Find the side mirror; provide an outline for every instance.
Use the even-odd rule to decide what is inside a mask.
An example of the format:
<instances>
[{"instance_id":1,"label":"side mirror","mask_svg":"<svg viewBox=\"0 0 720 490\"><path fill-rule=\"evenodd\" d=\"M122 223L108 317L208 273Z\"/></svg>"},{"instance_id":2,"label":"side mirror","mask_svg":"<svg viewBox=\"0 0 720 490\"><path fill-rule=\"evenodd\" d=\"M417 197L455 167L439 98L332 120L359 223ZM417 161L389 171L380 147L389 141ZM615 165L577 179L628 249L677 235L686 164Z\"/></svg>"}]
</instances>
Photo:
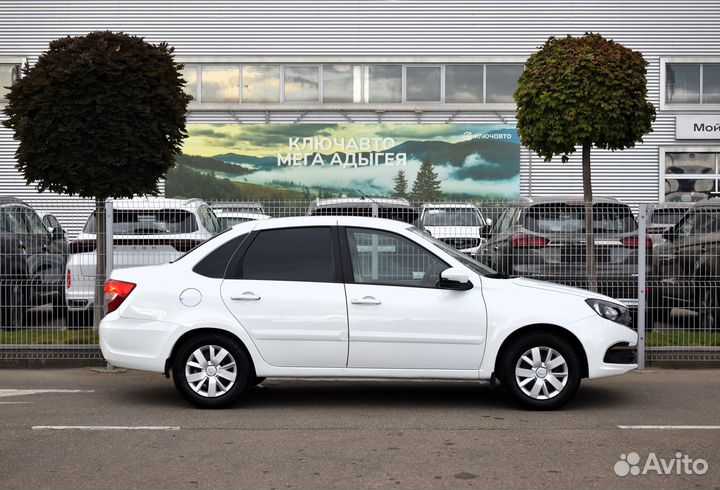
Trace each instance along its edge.
<instances>
[{"instance_id":1,"label":"side mirror","mask_svg":"<svg viewBox=\"0 0 720 490\"><path fill-rule=\"evenodd\" d=\"M678 237L678 233L676 229L676 226L672 226L663 232L662 235L663 238L668 241L672 241L676 238Z\"/></svg>"},{"instance_id":2,"label":"side mirror","mask_svg":"<svg viewBox=\"0 0 720 490\"><path fill-rule=\"evenodd\" d=\"M493 224L493 219L489 218L486 218L485 220L487 224L488 228L491 228Z\"/></svg>"},{"instance_id":3,"label":"side mirror","mask_svg":"<svg viewBox=\"0 0 720 490\"><path fill-rule=\"evenodd\" d=\"M440 288L454 290L463 291L468 290L473 288L473 285L465 271L459 268L451 267L441 272L439 284Z\"/></svg>"},{"instance_id":4,"label":"side mirror","mask_svg":"<svg viewBox=\"0 0 720 490\"><path fill-rule=\"evenodd\" d=\"M43 216L42 221L45 225L49 232L51 234L55 237L64 239L65 235L65 232L59 222L55 216L51 214L46 214L48 215Z\"/></svg>"}]
</instances>

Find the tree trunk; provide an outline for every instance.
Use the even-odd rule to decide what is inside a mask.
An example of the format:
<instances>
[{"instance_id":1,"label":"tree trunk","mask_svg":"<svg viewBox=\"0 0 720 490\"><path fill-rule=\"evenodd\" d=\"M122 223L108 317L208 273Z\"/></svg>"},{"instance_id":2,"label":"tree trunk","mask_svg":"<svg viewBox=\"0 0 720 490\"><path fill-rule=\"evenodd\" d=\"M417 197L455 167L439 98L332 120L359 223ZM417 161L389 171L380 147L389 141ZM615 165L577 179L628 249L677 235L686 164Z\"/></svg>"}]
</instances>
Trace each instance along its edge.
<instances>
[{"instance_id":1,"label":"tree trunk","mask_svg":"<svg viewBox=\"0 0 720 490\"><path fill-rule=\"evenodd\" d=\"M593 198L591 178L591 162L590 155L592 143L588 140L583 142L582 153L583 184L585 215L586 257L586 272L588 289L595 292L597 291L597 277L594 245L593 220Z\"/></svg>"},{"instance_id":2,"label":"tree trunk","mask_svg":"<svg viewBox=\"0 0 720 490\"><path fill-rule=\"evenodd\" d=\"M105 296L104 291L106 279L106 259L107 255L106 238L106 228L105 199L96 198L95 204L96 226L96 267L93 310L94 323L94 328L96 332L105 313Z\"/></svg>"}]
</instances>

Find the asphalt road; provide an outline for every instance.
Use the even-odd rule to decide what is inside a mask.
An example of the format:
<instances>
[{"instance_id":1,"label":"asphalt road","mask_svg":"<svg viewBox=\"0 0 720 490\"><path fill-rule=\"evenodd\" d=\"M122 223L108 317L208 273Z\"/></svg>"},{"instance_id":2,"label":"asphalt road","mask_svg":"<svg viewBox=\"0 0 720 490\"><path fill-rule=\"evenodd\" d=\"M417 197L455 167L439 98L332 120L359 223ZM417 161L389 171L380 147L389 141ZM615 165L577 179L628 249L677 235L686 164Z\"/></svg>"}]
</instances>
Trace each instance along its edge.
<instances>
[{"instance_id":1,"label":"asphalt road","mask_svg":"<svg viewBox=\"0 0 720 490\"><path fill-rule=\"evenodd\" d=\"M575 400L565 410L547 413L520 411L510 406L502 393L488 386L465 382L415 382L270 380L253 390L244 404L224 411L199 411L188 406L161 375L134 372L102 373L87 368L66 370L0 370L0 488L428 488L720 488L720 431L711 428L623 429L618 425L706 426L720 423L720 371L683 371L661 370L632 373L622 377L585 382ZM702 475L652 473L620 477L613 471L621 455L636 452L643 468L650 452L669 463L678 452L707 462L707 471ZM45 392L18 390L72 390Z\"/></svg>"}]
</instances>

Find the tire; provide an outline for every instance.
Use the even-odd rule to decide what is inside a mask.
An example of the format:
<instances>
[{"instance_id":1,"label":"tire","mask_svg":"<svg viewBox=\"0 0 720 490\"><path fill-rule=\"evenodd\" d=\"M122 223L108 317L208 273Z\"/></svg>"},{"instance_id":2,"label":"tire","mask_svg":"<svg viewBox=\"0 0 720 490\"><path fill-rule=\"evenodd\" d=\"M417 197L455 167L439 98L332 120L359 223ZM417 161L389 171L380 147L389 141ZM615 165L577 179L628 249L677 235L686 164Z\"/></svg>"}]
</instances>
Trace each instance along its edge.
<instances>
[{"instance_id":1,"label":"tire","mask_svg":"<svg viewBox=\"0 0 720 490\"><path fill-rule=\"evenodd\" d=\"M566 404L576 394L581 378L581 366L579 356L573 347L561 337L548 333L531 333L516 339L502 352L498 371L502 389L513 402L525 409L532 410L555 410ZM549 353L549 360L554 366L547 367Z\"/></svg>"},{"instance_id":2,"label":"tire","mask_svg":"<svg viewBox=\"0 0 720 490\"><path fill-rule=\"evenodd\" d=\"M222 409L233 405L245 395L253 385L255 374L248 355L239 342L225 335L214 334L202 334L191 338L180 347L175 356L172 373L176 388L186 400L197 408L208 409ZM215 362L207 363L211 358L211 354L215 356ZM218 359L223 349L226 353Z\"/></svg>"},{"instance_id":3,"label":"tire","mask_svg":"<svg viewBox=\"0 0 720 490\"><path fill-rule=\"evenodd\" d=\"M699 289L697 293L697 298L698 322L697 328L703 330L717 330L720 322L720 301L718 297L718 289L710 286L706 286Z\"/></svg>"},{"instance_id":4,"label":"tire","mask_svg":"<svg viewBox=\"0 0 720 490\"><path fill-rule=\"evenodd\" d=\"M87 328L91 327L93 324L93 311L92 310L67 310L65 315L66 321L66 328L69 330L73 330Z\"/></svg>"},{"instance_id":5,"label":"tire","mask_svg":"<svg viewBox=\"0 0 720 490\"><path fill-rule=\"evenodd\" d=\"M24 326L26 307L23 293L24 287L15 285L11 282L8 284L0 286L0 327L4 330L14 330Z\"/></svg>"}]
</instances>

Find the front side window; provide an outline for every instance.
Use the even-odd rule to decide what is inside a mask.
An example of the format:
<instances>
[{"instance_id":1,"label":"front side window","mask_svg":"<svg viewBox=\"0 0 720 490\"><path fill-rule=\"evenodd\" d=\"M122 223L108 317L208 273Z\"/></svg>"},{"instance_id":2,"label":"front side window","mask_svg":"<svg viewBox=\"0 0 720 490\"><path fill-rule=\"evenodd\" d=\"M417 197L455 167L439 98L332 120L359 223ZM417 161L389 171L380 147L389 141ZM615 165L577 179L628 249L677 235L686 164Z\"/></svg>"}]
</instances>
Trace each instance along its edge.
<instances>
[{"instance_id":1,"label":"front side window","mask_svg":"<svg viewBox=\"0 0 720 490\"><path fill-rule=\"evenodd\" d=\"M198 210L198 216L203 227L209 232L214 234L220 232L223 228L212 210L207 206L201 206Z\"/></svg>"},{"instance_id":2,"label":"front side window","mask_svg":"<svg viewBox=\"0 0 720 490\"><path fill-rule=\"evenodd\" d=\"M354 281L359 284L371 284L435 288L438 284L441 272L449 267L446 263L419 245L401 236L392 233L376 230L357 228L347 228L347 236Z\"/></svg>"},{"instance_id":3,"label":"front side window","mask_svg":"<svg viewBox=\"0 0 720 490\"><path fill-rule=\"evenodd\" d=\"M331 227L311 227L309 228L294 228L267 230L261 231L249 246L242 260L240 278L248 280L262 280L312 282L335 282L335 256L334 252Z\"/></svg>"},{"instance_id":4,"label":"front side window","mask_svg":"<svg viewBox=\"0 0 720 490\"><path fill-rule=\"evenodd\" d=\"M702 208L691 211L678 227L679 234L683 236L693 236L705 234L713 234L720 233L720 209L705 208Z\"/></svg>"},{"instance_id":5,"label":"front side window","mask_svg":"<svg viewBox=\"0 0 720 490\"><path fill-rule=\"evenodd\" d=\"M33 234L42 235L46 235L48 232L48 230L34 211L27 209L22 209L21 213L22 213L25 223L25 225L29 233Z\"/></svg>"}]
</instances>

